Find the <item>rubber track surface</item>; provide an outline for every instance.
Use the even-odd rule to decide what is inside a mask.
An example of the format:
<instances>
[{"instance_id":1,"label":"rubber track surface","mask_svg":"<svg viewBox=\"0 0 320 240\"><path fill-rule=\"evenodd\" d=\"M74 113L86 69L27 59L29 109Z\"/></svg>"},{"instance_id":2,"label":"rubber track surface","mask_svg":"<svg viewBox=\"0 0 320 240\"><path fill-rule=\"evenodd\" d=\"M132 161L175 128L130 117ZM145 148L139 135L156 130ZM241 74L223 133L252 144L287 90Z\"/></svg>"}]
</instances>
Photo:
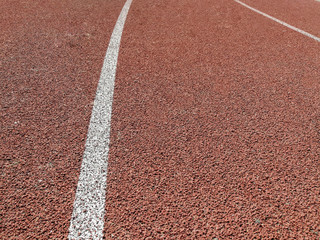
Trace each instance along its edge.
<instances>
[{"instance_id":1,"label":"rubber track surface","mask_svg":"<svg viewBox=\"0 0 320 240\"><path fill-rule=\"evenodd\" d=\"M136 0L128 17L120 52L113 107L110 155L109 159L105 235L107 239L317 239L320 230L319 211L319 162L320 52L318 43L267 19L232 1L197 1L193 0L163 1L148 1Z\"/></svg>"},{"instance_id":2,"label":"rubber track surface","mask_svg":"<svg viewBox=\"0 0 320 240\"><path fill-rule=\"evenodd\" d=\"M319 22L320 16L320 2L315 0L306 0L302 1L298 0L283 0L279 1L273 0L270 1L264 0L255 1L251 0L245 0L243 2L257 9L273 16L283 21L310 33L316 36L320 36L320 26Z\"/></svg>"},{"instance_id":3,"label":"rubber track surface","mask_svg":"<svg viewBox=\"0 0 320 240\"><path fill-rule=\"evenodd\" d=\"M67 237L84 146L90 115L103 60L114 25L125 1L80 0L72 1L36 1L1 1L0 20L1 98L1 113L0 122L1 126L0 145L1 190L0 203L0 239L63 239Z\"/></svg>"},{"instance_id":4,"label":"rubber track surface","mask_svg":"<svg viewBox=\"0 0 320 240\"><path fill-rule=\"evenodd\" d=\"M319 43L251 11L231 0L202 0L151 1L134 0L127 19L121 44L113 105L110 153L108 171L105 225L105 239L319 239L320 231L320 163L320 47ZM1 105L0 130L0 239L67 239L68 231L91 110L103 60L111 33L124 1L85 0L63 1L0 1L0 77ZM246 0L245 3L319 37L319 3L311 0L256 1Z\"/></svg>"}]
</instances>

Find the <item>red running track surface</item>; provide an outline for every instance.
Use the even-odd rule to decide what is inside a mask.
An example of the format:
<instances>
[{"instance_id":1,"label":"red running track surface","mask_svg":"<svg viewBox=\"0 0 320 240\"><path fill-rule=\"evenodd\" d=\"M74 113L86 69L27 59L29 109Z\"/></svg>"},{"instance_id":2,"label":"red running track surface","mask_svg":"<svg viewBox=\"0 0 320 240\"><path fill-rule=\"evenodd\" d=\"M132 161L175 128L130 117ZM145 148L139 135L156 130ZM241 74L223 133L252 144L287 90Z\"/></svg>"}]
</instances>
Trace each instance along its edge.
<instances>
[{"instance_id":1,"label":"red running track surface","mask_svg":"<svg viewBox=\"0 0 320 240\"><path fill-rule=\"evenodd\" d=\"M214 0L143 1L134 0L127 18L120 49L113 107L108 171L105 228L105 239L318 239L320 234L320 178L320 134L320 47L319 43L270 20L232 1ZM63 239L67 237L73 202L92 105L103 59L112 30L124 1L78 1L65 2L51 1L45 4L40 1L3 3L1 13L0 57L3 71L1 75L1 158L0 239ZM275 1L254 1L245 3L319 37L319 26L315 10L317 2L281 1L278 8ZM302 9L300 18L295 17L296 8Z\"/></svg>"},{"instance_id":2,"label":"red running track surface","mask_svg":"<svg viewBox=\"0 0 320 240\"><path fill-rule=\"evenodd\" d=\"M269 1L265 0L261 0L257 1L251 0L244 0L243 2L261 11L279 19L285 22L301 29L316 36L320 37L320 0L280 0L282 1L272 0Z\"/></svg>"},{"instance_id":3,"label":"red running track surface","mask_svg":"<svg viewBox=\"0 0 320 240\"><path fill-rule=\"evenodd\" d=\"M63 239L67 237L86 135L98 81L106 49L114 26L123 5L125 1L86 1L82 0L72 1L51 0L47 1L34 0L36 1L0 1L0 43L1 81L0 154L1 182L0 211L0 239Z\"/></svg>"}]
</instances>

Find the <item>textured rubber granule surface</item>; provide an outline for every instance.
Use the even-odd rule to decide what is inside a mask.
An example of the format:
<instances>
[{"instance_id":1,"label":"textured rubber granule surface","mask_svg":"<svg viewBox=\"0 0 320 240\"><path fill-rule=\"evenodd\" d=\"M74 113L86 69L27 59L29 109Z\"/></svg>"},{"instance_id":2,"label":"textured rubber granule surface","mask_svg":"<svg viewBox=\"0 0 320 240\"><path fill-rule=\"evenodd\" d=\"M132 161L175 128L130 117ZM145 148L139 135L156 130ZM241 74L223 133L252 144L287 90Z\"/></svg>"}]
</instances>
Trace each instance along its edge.
<instances>
[{"instance_id":1,"label":"textured rubber granule surface","mask_svg":"<svg viewBox=\"0 0 320 240\"><path fill-rule=\"evenodd\" d=\"M69 1L37 1L1 1L0 24L0 42L1 82L0 86L1 104L0 166L1 170L0 222L0 239L65 239L67 236L86 135L93 102L103 60L114 25L123 5L124 1L85 1L81 0Z\"/></svg>"},{"instance_id":2,"label":"textured rubber granule surface","mask_svg":"<svg viewBox=\"0 0 320 240\"><path fill-rule=\"evenodd\" d=\"M111 143L108 170L105 239L318 239L320 228L319 180L320 168L319 128L320 124L320 47L319 43L249 10L233 1L210 0L147 1L135 0L128 15L120 50L112 116Z\"/></svg>"},{"instance_id":3,"label":"textured rubber granule surface","mask_svg":"<svg viewBox=\"0 0 320 240\"><path fill-rule=\"evenodd\" d=\"M319 239L320 231L319 175L320 143L320 48L319 43L247 9L233 1L213 0L144 1L134 0L127 21L121 46L112 119L112 131L108 173L105 235L107 239ZM92 105L103 59L111 33L124 1L39 1L1 1L0 20L1 107L0 128L0 239L66 239ZM249 5L319 37L318 3L309 1L247 1Z\"/></svg>"},{"instance_id":4,"label":"textured rubber granule surface","mask_svg":"<svg viewBox=\"0 0 320 240\"><path fill-rule=\"evenodd\" d=\"M280 0L282 1L273 0L269 1L265 0L253 1L255 0L244 0L243 2L257 9L281 20L289 24L299 28L316 36L320 37L320 2L315 0L302 0L304 1L296 0Z\"/></svg>"}]
</instances>

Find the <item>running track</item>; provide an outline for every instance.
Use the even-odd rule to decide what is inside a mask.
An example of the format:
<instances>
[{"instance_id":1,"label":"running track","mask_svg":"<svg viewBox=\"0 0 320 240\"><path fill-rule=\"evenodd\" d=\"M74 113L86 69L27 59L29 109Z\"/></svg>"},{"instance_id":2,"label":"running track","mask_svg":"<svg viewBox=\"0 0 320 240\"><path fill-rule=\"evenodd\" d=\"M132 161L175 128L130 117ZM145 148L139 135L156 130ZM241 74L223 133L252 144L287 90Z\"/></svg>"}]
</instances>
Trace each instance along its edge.
<instances>
[{"instance_id":1,"label":"running track","mask_svg":"<svg viewBox=\"0 0 320 240\"><path fill-rule=\"evenodd\" d=\"M103 235L105 239L320 239L320 43L252 11L232 0L203 0L151 1L133 0L125 24L120 47L113 99ZM125 0L13 1L0 1L0 7L0 82L1 100L0 135L0 239L67 239L93 104L104 58L114 26L124 4ZM315 36L320 38L320 2L312 0L243 0L248 5Z\"/></svg>"}]
</instances>

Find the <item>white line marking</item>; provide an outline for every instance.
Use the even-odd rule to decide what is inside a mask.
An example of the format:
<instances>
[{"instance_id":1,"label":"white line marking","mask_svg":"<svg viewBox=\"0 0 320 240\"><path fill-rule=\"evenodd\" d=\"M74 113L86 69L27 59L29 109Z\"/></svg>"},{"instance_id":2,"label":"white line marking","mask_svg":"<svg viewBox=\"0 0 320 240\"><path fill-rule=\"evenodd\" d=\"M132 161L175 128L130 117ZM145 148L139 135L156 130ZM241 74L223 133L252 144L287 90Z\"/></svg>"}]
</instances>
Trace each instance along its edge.
<instances>
[{"instance_id":1,"label":"white line marking","mask_svg":"<svg viewBox=\"0 0 320 240\"><path fill-rule=\"evenodd\" d=\"M238 0L233 0L236 2L248 8L253 11L258 13L272 20L289 28L300 33L313 39L319 42L320 42L320 38L313 35L300 29L293 26L282 21L271 16L256 9Z\"/></svg>"},{"instance_id":2,"label":"white line marking","mask_svg":"<svg viewBox=\"0 0 320 240\"><path fill-rule=\"evenodd\" d=\"M68 239L102 239L104 226L105 202L109 145L110 128L113 96L118 54L120 45L121 37L125 22L132 0L127 0L119 16L113 31L104 61L98 85L90 122L88 132L79 179L69 231Z\"/></svg>"}]
</instances>

